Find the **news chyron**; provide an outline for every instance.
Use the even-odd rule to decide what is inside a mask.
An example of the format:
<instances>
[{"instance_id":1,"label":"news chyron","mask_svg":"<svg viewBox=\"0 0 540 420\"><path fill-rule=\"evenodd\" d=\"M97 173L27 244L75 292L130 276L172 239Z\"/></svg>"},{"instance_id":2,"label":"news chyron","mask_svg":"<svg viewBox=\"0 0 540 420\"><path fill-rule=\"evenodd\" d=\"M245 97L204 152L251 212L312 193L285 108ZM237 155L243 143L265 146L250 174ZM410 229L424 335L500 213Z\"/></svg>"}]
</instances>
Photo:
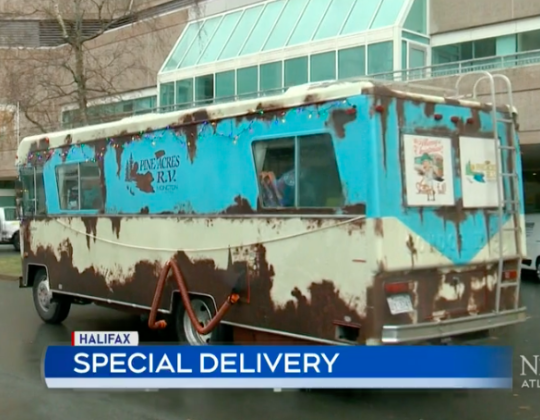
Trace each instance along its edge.
<instances>
[{"instance_id":1,"label":"news chyron","mask_svg":"<svg viewBox=\"0 0 540 420\"><path fill-rule=\"evenodd\" d=\"M139 337L138 332L72 332L71 341L72 346L139 346Z\"/></svg>"}]
</instances>

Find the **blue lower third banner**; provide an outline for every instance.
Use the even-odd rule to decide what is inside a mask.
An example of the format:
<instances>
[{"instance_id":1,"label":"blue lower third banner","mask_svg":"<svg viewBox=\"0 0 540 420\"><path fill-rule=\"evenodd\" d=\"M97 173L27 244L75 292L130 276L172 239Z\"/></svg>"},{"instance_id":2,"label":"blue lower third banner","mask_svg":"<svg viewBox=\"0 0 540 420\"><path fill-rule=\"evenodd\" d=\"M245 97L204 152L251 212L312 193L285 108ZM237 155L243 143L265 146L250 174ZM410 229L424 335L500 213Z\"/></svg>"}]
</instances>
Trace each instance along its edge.
<instances>
[{"instance_id":1,"label":"blue lower third banner","mask_svg":"<svg viewBox=\"0 0 540 420\"><path fill-rule=\"evenodd\" d=\"M78 389L185 389L203 388L214 389L239 388L334 388L365 389L390 388L443 389L458 388L481 389L508 389L512 387L512 351L510 347L462 346L379 346L375 347L345 346L135 346L128 347L99 346L51 346L46 351L43 368L45 382L49 388Z\"/></svg>"}]
</instances>

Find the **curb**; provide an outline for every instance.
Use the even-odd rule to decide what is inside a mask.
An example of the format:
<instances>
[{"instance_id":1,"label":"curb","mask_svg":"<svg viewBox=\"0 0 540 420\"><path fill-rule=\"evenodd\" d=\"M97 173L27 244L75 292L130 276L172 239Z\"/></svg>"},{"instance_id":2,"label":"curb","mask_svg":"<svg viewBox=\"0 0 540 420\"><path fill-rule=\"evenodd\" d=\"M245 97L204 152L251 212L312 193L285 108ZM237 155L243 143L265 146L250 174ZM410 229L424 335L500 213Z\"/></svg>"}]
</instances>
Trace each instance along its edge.
<instances>
[{"instance_id":1,"label":"curb","mask_svg":"<svg viewBox=\"0 0 540 420\"><path fill-rule=\"evenodd\" d=\"M15 276L0 274L0 281L18 281L20 276Z\"/></svg>"}]
</instances>

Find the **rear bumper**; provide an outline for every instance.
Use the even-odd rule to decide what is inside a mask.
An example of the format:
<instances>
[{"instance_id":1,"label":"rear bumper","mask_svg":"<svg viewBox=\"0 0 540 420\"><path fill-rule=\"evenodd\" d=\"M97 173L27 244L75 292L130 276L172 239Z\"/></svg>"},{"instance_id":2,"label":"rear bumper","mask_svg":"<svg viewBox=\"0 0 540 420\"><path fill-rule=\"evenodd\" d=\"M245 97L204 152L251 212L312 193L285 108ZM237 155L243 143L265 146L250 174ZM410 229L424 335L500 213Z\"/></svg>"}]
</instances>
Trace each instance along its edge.
<instances>
[{"instance_id":1,"label":"rear bumper","mask_svg":"<svg viewBox=\"0 0 540 420\"><path fill-rule=\"evenodd\" d=\"M528 318L526 314L526 307L515 310L501 312L497 314L486 314L448 320L410 325L402 325L398 326L386 325L383 327L382 338L382 344L395 344L415 342L455 336L463 334L492 329L519 323L524 321Z\"/></svg>"}]
</instances>

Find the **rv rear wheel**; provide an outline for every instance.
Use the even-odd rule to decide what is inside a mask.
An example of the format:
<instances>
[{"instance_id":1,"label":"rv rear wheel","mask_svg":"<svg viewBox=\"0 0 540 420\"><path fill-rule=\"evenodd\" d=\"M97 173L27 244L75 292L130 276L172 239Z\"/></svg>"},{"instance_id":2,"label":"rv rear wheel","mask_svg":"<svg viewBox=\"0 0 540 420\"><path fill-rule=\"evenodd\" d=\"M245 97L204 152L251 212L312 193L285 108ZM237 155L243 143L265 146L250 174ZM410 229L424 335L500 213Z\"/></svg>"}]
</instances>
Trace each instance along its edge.
<instances>
[{"instance_id":1,"label":"rv rear wheel","mask_svg":"<svg viewBox=\"0 0 540 420\"><path fill-rule=\"evenodd\" d=\"M71 306L71 301L63 297L53 298L53 295L50 289L48 276L46 270L42 269L36 273L33 285L33 298L35 307L38 314L45 323L52 324L60 324L66 319L69 314Z\"/></svg>"},{"instance_id":2,"label":"rv rear wheel","mask_svg":"<svg viewBox=\"0 0 540 420\"><path fill-rule=\"evenodd\" d=\"M198 333L182 303L179 298L174 316L174 321L176 336L179 342L192 345L228 344L232 342L232 330L230 326L218 324L214 330L207 334L203 335ZM211 319L215 316L215 312L213 302L209 299L197 296L191 299L191 306L200 325L206 326Z\"/></svg>"}]
</instances>

